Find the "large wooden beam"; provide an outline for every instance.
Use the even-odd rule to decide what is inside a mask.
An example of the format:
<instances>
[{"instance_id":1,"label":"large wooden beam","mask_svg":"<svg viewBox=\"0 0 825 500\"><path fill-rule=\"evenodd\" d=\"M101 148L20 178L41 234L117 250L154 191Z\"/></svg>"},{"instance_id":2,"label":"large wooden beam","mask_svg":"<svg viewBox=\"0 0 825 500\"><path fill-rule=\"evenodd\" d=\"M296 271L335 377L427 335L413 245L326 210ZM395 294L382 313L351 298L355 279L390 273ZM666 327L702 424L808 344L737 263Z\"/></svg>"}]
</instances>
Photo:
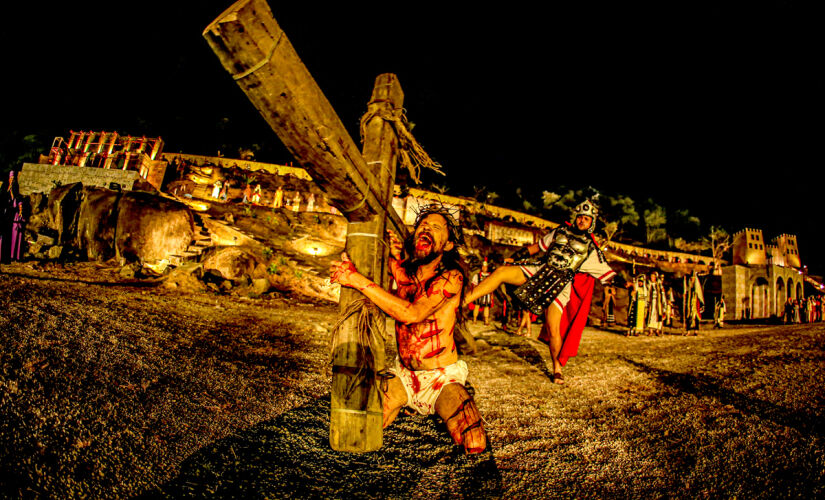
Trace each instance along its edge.
<instances>
[{"instance_id":1,"label":"large wooden beam","mask_svg":"<svg viewBox=\"0 0 825 500\"><path fill-rule=\"evenodd\" d=\"M375 191L377 180L330 104L297 54L289 40L274 18L265 0L240 0L231 6L206 28L203 35L221 62L301 166L306 169L335 206L351 221L366 221L379 214L387 216L399 234L406 234L406 229L397 214L382 201L383 195Z\"/></svg>"},{"instance_id":2,"label":"large wooden beam","mask_svg":"<svg viewBox=\"0 0 825 500\"><path fill-rule=\"evenodd\" d=\"M341 325L333 346L330 429L330 446L337 451L362 452L379 450L382 445L382 395L380 390L381 378L378 371L385 367L385 347L383 339L374 335L368 345L364 345L356 316L352 316ZM403 105L403 92L396 76L392 74L382 74L376 79L368 111L369 120L365 125L363 156L377 181L375 190L387 206L391 203L397 159L398 141L392 125L379 116L388 113L400 113ZM385 287L389 283L386 268L389 248L383 242L387 219L379 214L368 221L349 223L346 250L359 272ZM339 306L342 312L347 311L353 302L363 297L361 293L351 288L342 288ZM365 349L370 349L369 355L373 360L371 370Z\"/></svg>"}]
</instances>

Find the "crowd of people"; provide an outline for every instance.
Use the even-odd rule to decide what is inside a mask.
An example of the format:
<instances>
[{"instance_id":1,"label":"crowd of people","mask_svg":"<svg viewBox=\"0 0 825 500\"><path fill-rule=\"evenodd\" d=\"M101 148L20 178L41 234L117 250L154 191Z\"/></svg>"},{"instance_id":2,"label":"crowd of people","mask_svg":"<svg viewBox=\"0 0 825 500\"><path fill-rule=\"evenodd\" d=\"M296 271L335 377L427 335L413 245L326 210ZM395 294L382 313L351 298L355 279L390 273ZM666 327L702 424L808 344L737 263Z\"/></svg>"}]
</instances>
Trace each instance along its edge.
<instances>
[{"instance_id":1,"label":"crowd of people","mask_svg":"<svg viewBox=\"0 0 825 500\"><path fill-rule=\"evenodd\" d=\"M796 299L788 298L784 306L783 317L783 323L788 324L813 323L825 320L825 301L822 296L809 296L806 298Z\"/></svg>"},{"instance_id":2,"label":"crowd of people","mask_svg":"<svg viewBox=\"0 0 825 500\"><path fill-rule=\"evenodd\" d=\"M270 198L260 184L246 183L242 193L241 203L258 206L270 206L274 209L284 209L296 212L322 212L336 214L341 214L338 210L327 204L322 197L318 204L316 196L312 191L304 193L296 189L291 194L286 191L283 186L279 186ZM229 182L218 180L213 184L211 199L227 202L228 196Z\"/></svg>"},{"instance_id":3,"label":"crowd of people","mask_svg":"<svg viewBox=\"0 0 825 500\"><path fill-rule=\"evenodd\" d=\"M292 189L282 184L270 195L260 183L255 183L254 179L249 182L241 181L235 184L235 189L240 189L240 203L245 205L266 206L276 209L290 210L294 212L321 212L341 215L340 211L326 202L323 196L308 190ZM175 173L177 181L183 181L191 169L241 168L234 163L226 168L212 163L199 164L185 159L174 158L169 166ZM211 186L211 190L208 194L211 199L223 202L233 201L229 193L234 184L228 179L217 179ZM193 188L184 184L174 189L174 194L180 196L191 197L193 193ZM286 178L291 175L285 174Z\"/></svg>"},{"instance_id":4,"label":"crowd of people","mask_svg":"<svg viewBox=\"0 0 825 500\"><path fill-rule=\"evenodd\" d=\"M642 334L661 336L665 326L672 327L679 310L674 297L673 289L664 285L663 277L654 271L648 275L638 274L628 285L630 299L629 304L626 336L638 336ZM683 331L683 335L698 335L699 326L705 305L704 293L698 277L695 271L686 279L681 311ZM615 291L605 292L604 319L605 324L615 324ZM714 311L714 328L723 328L726 310L724 297L720 297L716 303Z\"/></svg>"},{"instance_id":5,"label":"crowd of people","mask_svg":"<svg viewBox=\"0 0 825 500\"><path fill-rule=\"evenodd\" d=\"M12 261L21 261L25 242L24 234L27 218L25 198L20 194L15 171L10 171L7 183L0 182L0 262L5 263Z\"/></svg>"}]
</instances>

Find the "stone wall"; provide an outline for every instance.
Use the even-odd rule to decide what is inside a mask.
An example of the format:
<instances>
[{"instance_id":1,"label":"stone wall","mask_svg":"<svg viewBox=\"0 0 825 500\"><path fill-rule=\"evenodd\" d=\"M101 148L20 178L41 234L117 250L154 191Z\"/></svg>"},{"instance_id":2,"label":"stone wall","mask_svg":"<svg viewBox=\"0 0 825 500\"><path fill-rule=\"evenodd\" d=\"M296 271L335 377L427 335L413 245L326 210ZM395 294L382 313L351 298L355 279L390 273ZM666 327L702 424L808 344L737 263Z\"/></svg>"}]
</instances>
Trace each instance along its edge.
<instances>
[{"instance_id":1,"label":"stone wall","mask_svg":"<svg viewBox=\"0 0 825 500\"><path fill-rule=\"evenodd\" d=\"M750 268L740 265L723 266L722 273L722 293L725 298L726 306L725 320L735 320L742 319L744 314L746 305L744 298L749 300L750 294L749 286L750 278ZM706 304L705 307L712 307L713 305Z\"/></svg>"},{"instance_id":2,"label":"stone wall","mask_svg":"<svg viewBox=\"0 0 825 500\"><path fill-rule=\"evenodd\" d=\"M104 169L100 168L24 163L18 179L21 194L27 195L35 192L48 193L55 187L56 183L63 185L79 182L86 186L93 186L109 188L112 183L118 184L122 190L131 190L139 176L138 172L113 169Z\"/></svg>"},{"instance_id":3,"label":"stone wall","mask_svg":"<svg viewBox=\"0 0 825 500\"><path fill-rule=\"evenodd\" d=\"M733 265L723 267L722 282L722 292L725 296L727 310L726 319L740 319L744 317L745 307L751 307L752 318L758 318L759 314L755 309L753 293L754 286L758 286L760 281L767 284L767 301L766 305L767 313L766 317L781 316L783 312L785 299L790 295L791 298L804 298L804 287L799 287L803 290L802 297L797 297L796 287L803 279L799 272L793 268L777 266L755 266ZM783 280L781 290L777 285L779 279ZM789 285L793 291L787 290Z\"/></svg>"}]
</instances>

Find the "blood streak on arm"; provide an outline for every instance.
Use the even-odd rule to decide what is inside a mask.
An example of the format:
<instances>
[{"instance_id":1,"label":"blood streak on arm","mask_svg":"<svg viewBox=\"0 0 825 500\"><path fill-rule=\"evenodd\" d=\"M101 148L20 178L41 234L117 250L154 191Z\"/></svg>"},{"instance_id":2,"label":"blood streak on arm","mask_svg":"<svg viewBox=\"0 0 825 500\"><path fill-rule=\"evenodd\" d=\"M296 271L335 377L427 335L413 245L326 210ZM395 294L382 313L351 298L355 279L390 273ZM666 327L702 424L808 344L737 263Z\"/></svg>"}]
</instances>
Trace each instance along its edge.
<instances>
[{"instance_id":1,"label":"blood streak on arm","mask_svg":"<svg viewBox=\"0 0 825 500\"><path fill-rule=\"evenodd\" d=\"M407 275L405 270L401 266L401 262L391 258L389 262L390 271L398 286L408 286L413 284L413 280Z\"/></svg>"}]
</instances>

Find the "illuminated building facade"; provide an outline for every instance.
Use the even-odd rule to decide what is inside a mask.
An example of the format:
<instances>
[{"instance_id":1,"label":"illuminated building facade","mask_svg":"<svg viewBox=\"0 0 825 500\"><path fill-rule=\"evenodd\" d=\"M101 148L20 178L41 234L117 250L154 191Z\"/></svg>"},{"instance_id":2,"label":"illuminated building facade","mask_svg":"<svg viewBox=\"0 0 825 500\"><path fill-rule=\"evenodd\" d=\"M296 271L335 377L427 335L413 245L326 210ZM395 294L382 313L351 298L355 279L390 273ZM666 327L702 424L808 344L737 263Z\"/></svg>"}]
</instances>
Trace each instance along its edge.
<instances>
[{"instance_id":1,"label":"illuminated building facade","mask_svg":"<svg viewBox=\"0 0 825 500\"><path fill-rule=\"evenodd\" d=\"M723 267L722 280L723 294L726 300L727 312L726 319L756 319L782 316L787 299L804 299L804 282L808 282L813 286L821 289L821 284L806 275L799 256L797 236L785 234L775 237L768 245L761 230L752 228L746 228L734 234L732 249L732 265Z\"/></svg>"},{"instance_id":2,"label":"illuminated building facade","mask_svg":"<svg viewBox=\"0 0 825 500\"><path fill-rule=\"evenodd\" d=\"M166 170L167 162L161 158L164 144L161 138L134 137L130 135L121 135L117 132L70 131L69 138L56 137L47 157L41 157L40 163L44 164L121 170L138 172L139 176L160 190Z\"/></svg>"}]
</instances>

